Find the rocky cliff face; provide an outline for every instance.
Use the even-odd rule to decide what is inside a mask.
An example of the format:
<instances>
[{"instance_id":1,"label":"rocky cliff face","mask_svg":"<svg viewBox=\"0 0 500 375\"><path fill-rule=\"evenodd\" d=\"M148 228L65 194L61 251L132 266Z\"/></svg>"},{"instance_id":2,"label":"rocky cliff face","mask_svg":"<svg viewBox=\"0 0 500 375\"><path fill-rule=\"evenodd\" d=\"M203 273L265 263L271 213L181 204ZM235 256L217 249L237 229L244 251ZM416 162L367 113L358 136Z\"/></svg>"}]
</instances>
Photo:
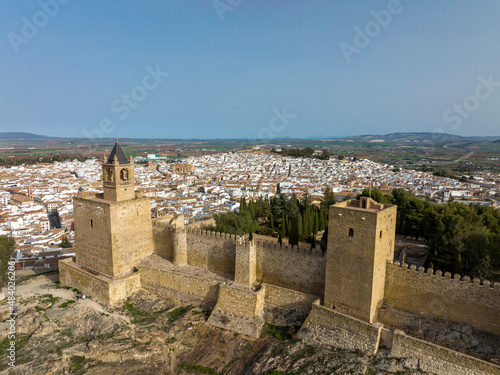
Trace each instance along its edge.
<instances>
[{"instance_id":1,"label":"rocky cliff face","mask_svg":"<svg viewBox=\"0 0 500 375\"><path fill-rule=\"evenodd\" d=\"M1 374L199 374L327 374L335 373L372 374L396 373L401 374L419 374L417 361L409 359L397 360L384 355L375 356L323 347L312 347L292 338L294 331L290 329L268 326L264 335L259 340L212 327L205 323L209 313L196 306L181 307L175 306L169 301L143 291L132 298L121 309L109 310L90 299L75 301L79 291L61 287L57 282L57 273L43 275L23 277L17 288L18 306L16 368L9 368L4 354L0 359ZM4 320L0 325L0 339L2 351L7 348L7 324ZM0 310L6 310L6 301L1 301ZM8 316L4 313L2 321Z\"/></svg>"}]
</instances>

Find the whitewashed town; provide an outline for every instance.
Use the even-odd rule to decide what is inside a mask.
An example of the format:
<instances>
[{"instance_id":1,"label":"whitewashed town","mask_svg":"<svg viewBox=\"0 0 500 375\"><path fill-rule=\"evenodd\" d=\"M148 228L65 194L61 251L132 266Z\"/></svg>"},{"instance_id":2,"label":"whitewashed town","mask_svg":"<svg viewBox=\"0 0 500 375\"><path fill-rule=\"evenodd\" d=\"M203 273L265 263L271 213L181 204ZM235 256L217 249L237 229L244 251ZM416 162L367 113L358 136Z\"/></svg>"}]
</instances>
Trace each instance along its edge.
<instances>
[{"instance_id":1,"label":"whitewashed town","mask_svg":"<svg viewBox=\"0 0 500 375\"><path fill-rule=\"evenodd\" d=\"M462 182L455 179L435 176L431 173L404 169L363 159L333 157L328 160L287 157L265 152L249 152L245 153L225 153L186 158L182 164L168 163L152 155L144 158L136 157L135 180L137 192L151 199L151 211L153 217L182 213L187 223L211 217L215 214L231 211L238 211L241 198L270 200L277 194L295 195L300 198L307 193L313 203L321 203L324 187L330 187L339 201L355 196L370 187L388 193L395 188L404 188L423 198L441 205L451 200L497 206L500 185L496 174L486 173L470 176L470 182ZM101 160L90 159L83 162L75 161L5 167L0 168L0 234L12 235L17 242L16 260L19 268L55 268L59 259L73 256L73 196L80 194L86 195L99 193L102 189L101 174Z\"/></svg>"}]
</instances>

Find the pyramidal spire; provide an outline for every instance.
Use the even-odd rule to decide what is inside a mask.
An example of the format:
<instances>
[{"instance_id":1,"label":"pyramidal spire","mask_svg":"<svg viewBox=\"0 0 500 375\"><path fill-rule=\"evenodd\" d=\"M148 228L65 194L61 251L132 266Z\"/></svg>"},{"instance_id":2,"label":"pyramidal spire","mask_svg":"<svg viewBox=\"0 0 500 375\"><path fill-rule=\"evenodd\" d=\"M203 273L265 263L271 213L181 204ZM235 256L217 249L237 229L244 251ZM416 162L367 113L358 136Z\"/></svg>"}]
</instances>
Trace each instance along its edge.
<instances>
[{"instance_id":1,"label":"pyramidal spire","mask_svg":"<svg viewBox=\"0 0 500 375\"><path fill-rule=\"evenodd\" d=\"M120 145L118 139L116 139L116 142L108 158L107 162L108 164L112 164L114 160L115 155L119 164L129 164L130 162Z\"/></svg>"}]
</instances>

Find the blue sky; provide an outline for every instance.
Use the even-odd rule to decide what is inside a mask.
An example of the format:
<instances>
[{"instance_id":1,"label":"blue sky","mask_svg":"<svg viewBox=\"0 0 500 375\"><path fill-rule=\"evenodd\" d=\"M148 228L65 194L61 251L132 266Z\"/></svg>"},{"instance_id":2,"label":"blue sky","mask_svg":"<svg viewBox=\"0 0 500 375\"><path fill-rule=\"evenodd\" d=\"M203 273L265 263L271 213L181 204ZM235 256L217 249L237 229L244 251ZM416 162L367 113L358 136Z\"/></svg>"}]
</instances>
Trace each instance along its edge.
<instances>
[{"instance_id":1,"label":"blue sky","mask_svg":"<svg viewBox=\"0 0 500 375\"><path fill-rule=\"evenodd\" d=\"M24 131L47 135L75 137L94 136L120 137L195 138L299 137L377 134L404 131L440 131L463 135L500 135L500 0L401 1L263 0L151 0L147 1L115 0L49 0L33 1L3 0L0 4L0 131Z\"/></svg>"}]
</instances>

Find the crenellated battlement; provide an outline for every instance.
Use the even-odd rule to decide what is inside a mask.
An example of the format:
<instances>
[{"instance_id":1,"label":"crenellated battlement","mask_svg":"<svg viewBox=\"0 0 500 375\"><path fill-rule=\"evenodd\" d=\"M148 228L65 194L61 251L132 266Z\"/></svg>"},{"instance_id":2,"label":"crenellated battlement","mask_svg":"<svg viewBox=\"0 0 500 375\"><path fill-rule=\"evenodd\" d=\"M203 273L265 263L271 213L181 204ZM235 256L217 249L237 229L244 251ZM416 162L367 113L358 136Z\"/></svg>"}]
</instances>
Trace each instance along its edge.
<instances>
[{"instance_id":1,"label":"crenellated battlement","mask_svg":"<svg viewBox=\"0 0 500 375\"><path fill-rule=\"evenodd\" d=\"M239 236L232 234L223 233L219 232L206 230L197 228L189 228L189 227L184 229L188 235L193 236L203 237L210 238L218 238L236 240Z\"/></svg>"},{"instance_id":2,"label":"crenellated battlement","mask_svg":"<svg viewBox=\"0 0 500 375\"><path fill-rule=\"evenodd\" d=\"M253 241L256 246L261 249L265 251L273 251L287 253L295 253L305 255L309 255L318 257L322 257L324 256L323 252L320 248L316 248L312 249L307 245L291 246L287 244L279 244L278 242L274 241L263 240L259 239Z\"/></svg>"},{"instance_id":3,"label":"crenellated battlement","mask_svg":"<svg viewBox=\"0 0 500 375\"><path fill-rule=\"evenodd\" d=\"M449 272L444 273L439 270L434 271L433 269L429 268L427 270L421 266L417 268L415 265L409 265L406 263L401 264L399 261L395 261L387 260L388 269L394 270L394 272L404 272L412 274L416 276L421 275L432 278L438 282L442 280L450 280L453 282L465 283L472 286L476 286L498 290L500 291L500 283L493 283L487 280L482 281L478 278L471 279L469 276L464 276L463 278L458 274L453 275Z\"/></svg>"},{"instance_id":4,"label":"crenellated battlement","mask_svg":"<svg viewBox=\"0 0 500 375\"><path fill-rule=\"evenodd\" d=\"M458 274L453 275L449 272L435 271L403 263L387 261L384 299L384 305L401 310L436 318L467 323L480 330L500 334L500 289L500 283L492 283L486 280L481 282L479 278L472 279L468 276L462 277Z\"/></svg>"}]
</instances>

